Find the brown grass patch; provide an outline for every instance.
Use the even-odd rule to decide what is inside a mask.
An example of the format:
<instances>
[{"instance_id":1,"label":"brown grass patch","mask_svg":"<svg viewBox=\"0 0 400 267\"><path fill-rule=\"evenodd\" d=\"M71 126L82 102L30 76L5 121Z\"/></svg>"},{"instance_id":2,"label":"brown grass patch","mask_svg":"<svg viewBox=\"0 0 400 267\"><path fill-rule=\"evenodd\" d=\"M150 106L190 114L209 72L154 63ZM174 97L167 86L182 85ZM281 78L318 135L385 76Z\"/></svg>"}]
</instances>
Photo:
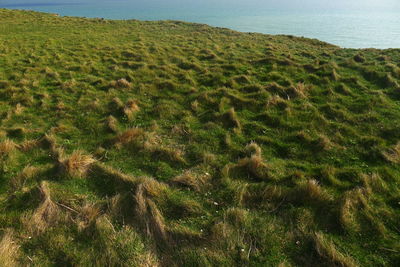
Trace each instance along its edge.
<instances>
[{"instance_id":1,"label":"brown grass patch","mask_svg":"<svg viewBox=\"0 0 400 267\"><path fill-rule=\"evenodd\" d=\"M97 218L101 215L101 210L99 206L95 204L91 203L87 203L82 207L80 208L78 217L77 224L79 230L82 231L95 223Z\"/></svg>"},{"instance_id":2,"label":"brown grass patch","mask_svg":"<svg viewBox=\"0 0 400 267\"><path fill-rule=\"evenodd\" d=\"M296 97L303 98L307 97L309 91L311 90L312 86L304 84L305 83L300 82L295 85L290 87L288 91L289 95L292 97Z\"/></svg>"},{"instance_id":3,"label":"brown grass patch","mask_svg":"<svg viewBox=\"0 0 400 267\"><path fill-rule=\"evenodd\" d=\"M42 201L38 208L34 212L31 216L22 218L22 222L29 231L34 234L39 234L44 232L44 231L58 222L60 218L60 210L56 203L53 202L51 198L50 190L48 182L42 181L39 187L40 194Z\"/></svg>"},{"instance_id":4,"label":"brown grass patch","mask_svg":"<svg viewBox=\"0 0 400 267\"><path fill-rule=\"evenodd\" d=\"M128 100L123 109L123 113L125 114L129 121L132 121L134 117L134 116L140 109L135 100L130 100L132 99Z\"/></svg>"},{"instance_id":5,"label":"brown grass patch","mask_svg":"<svg viewBox=\"0 0 400 267\"><path fill-rule=\"evenodd\" d=\"M9 154L15 150L17 146L13 141L9 139L5 139L4 141L0 142L0 158L7 156Z\"/></svg>"},{"instance_id":6,"label":"brown grass patch","mask_svg":"<svg viewBox=\"0 0 400 267\"><path fill-rule=\"evenodd\" d=\"M313 179L301 183L296 189L295 187L295 193L288 197L293 197L292 201L301 201L305 203L309 203L320 204L322 205L333 200L333 198L327 191L323 189L317 181Z\"/></svg>"},{"instance_id":7,"label":"brown grass patch","mask_svg":"<svg viewBox=\"0 0 400 267\"><path fill-rule=\"evenodd\" d=\"M138 141L143 137L144 133L144 131L140 128L133 128L129 129L116 136L112 141L112 142L117 148L121 148L124 144L125 145Z\"/></svg>"},{"instance_id":8,"label":"brown grass patch","mask_svg":"<svg viewBox=\"0 0 400 267\"><path fill-rule=\"evenodd\" d=\"M24 152L27 152L40 146L40 142L41 143L39 139L34 139L32 140L26 140L20 144L18 146L19 149Z\"/></svg>"},{"instance_id":9,"label":"brown grass patch","mask_svg":"<svg viewBox=\"0 0 400 267\"><path fill-rule=\"evenodd\" d=\"M161 158L165 158L171 161L177 162L181 163L186 164L186 161L184 157L185 154L184 151L177 147L170 145L171 146L166 146L162 144L162 140L160 136L159 136L154 133L148 133L145 137L145 141L143 145L143 149L148 152L156 155Z\"/></svg>"},{"instance_id":10,"label":"brown grass patch","mask_svg":"<svg viewBox=\"0 0 400 267\"><path fill-rule=\"evenodd\" d=\"M11 230L7 230L4 234L0 242L0 265L4 267L12 267L19 266L18 259L17 261L19 254L19 247L13 237Z\"/></svg>"},{"instance_id":11,"label":"brown grass patch","mask_svg":"<svg viewBox=\"0 0 400 267\"><path fill-rule=\"evenodd\" d=\"M343 195L340 212L339 218L341 224L345 230L358 231L360 230L360 226L357 220L357 214L361 208L369 208L367 197L367 191L362 188L357 188L352 190L348 191Z\"/></svg>"},{"instance_id":12,"label":"brown grass patch","mask_svg":"<svg viewBox=\"0 0 400 267\"><path fill-rule=\"evenodd\" d=\"M132 84L124 78L122 78L116 81L112 81L110 85L111 85L111 87L119 89L124 89L131 88L132 86Z\"/></svg>"},{"instance_id":13,"label":"brown grass patch","mask_svg":"<svg viewBox=\"0 0 400 267\"><path fill-rule=\"evenodd\" d=\"M327 260L327 261L335 266L350 267L354 267L358 266L352 258L338 251L334 243L327 238L323 233L319 232L315 233L312 237L316 251L317 251L318 255Z\"/></svg>"},{"instance_id":14,"label":"brown grass patch","mask_svg":"<svg viewBox=\"0 0 400 267\"><path fill-rule=\"evenodd\" d=\"M121 99L117 97L114 97L111 102L110 104L112 109L113 109L113 111L119 110L123 108L124 106L124 105Z\"/></svg>"},{"instance_id":15,"label":"brown grass patch","mask_svg":"<svg viewBox=\"0 0 400 267\"><path fill-rule=\"evenodd\" d=\"M14 114L17 115L21 115L23 112L25 108L24 106L19 103L17 104L16 105L14 109Z\"/></svg>"},{"instance_id":16,"label":"brown grass patch","mask_svg":"<svg viewBox=\"0 0 400 267\"><path fill-rule=\"evenodd\" d=\"M361 179L364 185L364 187L369 195L373 193L373 191L380 193L386 192L390 191L389 190L386 183L383 181L379 174L375 173L371 173L373 174L363 174L361 175Z\"/></svg>"},{"instance_id":17,"label":"brown grass patch","mask_svg":"<svg viewBox=\"0 0 400 267\"><path fill-rule=\"evenodd\" d=\"M211 179L211 175L210 174L206 172L204 173L200 173L196 171L191 170L187 170L182 174L173 178L171 181L172 183L182 185L190 188L198 192L202 191L202 190L207 184L207 182Z\"/></svg>"},{"instance_id":18,"label":"brown grass patch","mask_svg":"<svg viewBox=\"0 0 400 267\"><path fill-rule=\"evenodd\" d=\"M167 232L163 216L155 203L151 199L151 197L158 196L161 194L165 187L159 183L152 179L147 179L137 186L136 192L134 197L136 205L135 212L137 219L141 224L143 228L147 235L152 236L155 240L166 241L168 240Z\"/></svg>"},{"instance_id":19,"label":"brown grass patch","mask_svg":"<svg viewBox=\"0 0 400 267\"><path fill-rule=\"evenodd\" d=\"M85 176L92 164L96 162L96 160L90 155L85 154L83 151L77 150L70 155L70 156L65 159L61 160L59 167L60 171L72 177L81 177Z\"/></svg>"},{"instance_id":20,"label":"brown grass patch","mask_svg":"<svg viewBox=\"0 0 400 267\"><path fill-rule=\"evenodd\" d=\"M246 146L245 150L250 154L250 157L246 157L241 159L235 164L228 164L223 170L223 174L228 177L229 177L231 173L235 171L235 169L243 169L243 168L255 178L260 180L271 179L270 171L269 173L270 168L264 161L262 157L262 153L261 148L255 143L253 142Z\"/></svg>"}]
</instances>

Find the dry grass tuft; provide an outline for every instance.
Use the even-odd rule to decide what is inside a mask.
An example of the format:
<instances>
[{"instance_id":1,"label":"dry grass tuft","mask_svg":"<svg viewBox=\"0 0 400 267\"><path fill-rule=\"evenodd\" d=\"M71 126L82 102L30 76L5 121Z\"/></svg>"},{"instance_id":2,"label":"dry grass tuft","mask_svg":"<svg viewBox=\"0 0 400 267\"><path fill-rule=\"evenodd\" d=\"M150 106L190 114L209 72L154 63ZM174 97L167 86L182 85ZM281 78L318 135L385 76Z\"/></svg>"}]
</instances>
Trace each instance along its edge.
<instances>
[{"instance_id":1,"label":"dry grass tuft","mask_svg":"<svg viewBox=\"0 0 400 267\"><path fill-rule=\"evenodd\" d=\"M236 169L241 169L243 168L254 177L259 180L263 180L272 178L269 173L270 168L264 161L262 157L262 152L260 147L255 143L253 142L246 146L246 151L250 152L250 157L246 157L239 160L236 164L232 164L228 165L224 168L223 172L228 178L232 172Z\"/></svg>"},{"instance_id":2,"label":"dry grass tuft","mask_svg":"<svg viewBox=\"0 0 400 267\"><path fill-rule=\"evenodd\" d=\"M296 189L296 193L291 196L295 198L294 201L302 200L301 201L310 203L321 204L321 205L327 202L329 202L333 200L332 196L325 190L321 187L317 180L311 179L301 183Z\"/></svg>"},{"instance_id":3,"label":"dry grass tuft","mask_svg":"<svg viewBox=\"0 0 400 267\"><path fill-rule=\"evenodd\" d=\"M385 152L383 152L383 155L386 160L392 163L399 164L400 164L400 142L398 142L394 147L389 150Z\"/></svg>"},{"instance_id":4,"label":"dry grass tuft","mask_svg":"<svg viewBox=\"0 0 400 267\"><path fill-rule=\"evenodd\" d=\"M144 131L140 128L132 128L123 132L115 137L112 142L116 147L120 148L124 145L126 145L136 141L138 141L143 137L144 133Z\"/></svg>"},{"instance_id":5,"label":"dry grass tuft","mask_svg":"<svg viewBox=\"0 0 400 267\"><path fill-rule=\"evenodd\" d=\"M120 98L116 97L114 97L111 102L110 105L113 111L114 111L118 110L123 109L124 105L124 104Z\"/></svg>"},{"instance_id":6,"label":"dry grass tuft","mask_svg":"<svg viewBox=\"0 0 400 267\"><path fill-rule=\"evenodd\" d=\"M369 210L370 208L368 201L368 190L364 188L355 188L355 189L345 192L343 196L340 211L339 219L342 226L345 230L352 231L357 231L361 230L360 225L357 221L357 217L359 212L364 209Z\"/></svg>"},{"instance_id":7,"label":"dry grass tuft","mask_svg":"<svg viewBox=\"0 0 400 267\"><path fill-rule=\"evenodd\" d=\"M21 115L23 112L25 108L24 106L19 103L15 106L14 110L14 114L17 115Z\"/></svg>"},{"instance_id":8,"label":"dry grass tuft","mask_svg":"<svg viewBox=\"0 0 400 267\"><path fill-rule=\"evenodd\" d=\"M139 106L138 106L136 101L134 100L128 100L123 109L123 113L125 114L129 121L131 121L136 113L140 110Z\"/></svg>"},{"instance_id":9,"label":"dry grass tuft","mask_svg":"<svg viewBox=\"0 0 400 267\"><path fill-rule=\"evenodd\" d=\"M303 98L307 97L308 93L312 87L309 85L305 85L304 83L300 82L294 86L290 87L289 92L289 93L292 97L296 97Z\"/></svg>"},{"instance_id":10,"label":"dry grass tuft","mask_svg":"<svg viewBox=\"0 0 400 267\"><path fill-rule=\"evenodd\" d=\"M81 177L85 176L92 164L96 162L96 160L90 155L85 154L83 151L77 150L72 153L68 158L61 160L59 167L61 172L66 174L72 177Z\"/></svg>"},{"instance_id":11,"label":"dry grass tuft","mask_svg":"<svg viewBox=\"0 0 400 267\"><path fill-rule=\"evenodd\" d=\"M326 151L330 150L335 147L335 145L327 136L320 134L317 139L316 142L316 146L320 149Z\"/></svg>"},{"instance_id":12,"label":"dry grass tuft","mask_svg":"<svg viewBox=\"0 0 400 267\"><path fill-rule=\"evenodd\" d=\"M151 199L151 197L158 196L162 193L164 186L152 179L147 179L137 186L136 192L134 197L136 205L135 212L137 219L141 224L145 231L147 235L152 236L155 240L166 241L168 240L167 232L163 216L157 207L157 206Z\"/></svg>"},{"instance_id":13,"label":"dry grass tuft","mask_svg":"<svg viewBox=\"0 0 400 267\"><path fill-rule=\"evenodd\" d=\"M41 141L38 139L35 139L31 140L26 140L20 144L18 145L18 149L24 152L27 152L40 146Z\"/></svg>"},{"instance_id":14,"label":"dry grass tuft","mask_svg":"<svg viewBox=\"0 0 400 267\"><path fill-rule=\"evenodd\" d=\"M40 193L42 201L40 205L34 212L31 216L22 218L24 224L28 231L34 234L39 234L44 232L50 227L54 225L59 221L60 217L60 210L56 203L52 201L49 187L48 182L42 181L39 188Z\"/></svg>"},{"instance_id":15,"label":"dry grass tuft","mask_svg":"<svg viewBox=\"0 0 400 267\"><path fill-rule=\"evenodd\" d=\"M319 232L315 233L312 237L316 251L321 257L326 259L329 262L335 266L350 267L354 267L358 266L353 259L349 256L345 255L339 251L337 249L334 243L327 238L323 233Z\"/></svg>"},{"instance_id":16,"label":"dry grass tuft","mask_svg":"<svg viewBox=\"0 0 400 267\"><path fill-rule=\"evenodd\" d=\"M361 175L361 179L363 183L367 193L370 195L374 192L372 191L378 192L376 193L388 192L389 190L386 183L383 181L379 174L375 173L371 173L373 174L363 174Z\"/></svg>"},{"instance_id":17,"label":"dry grass tuft","mask_svg":"<svg viewBox=\"0 0 400 267\"><path fill-rule=\"evenodd\" d=\"M198 192L202 191L203 189L207 184L207 182L211 179L211 175L208 173L200 173L196 171L191 170L187 170L182 174L173 178L171 181L172 183L182 185L190 188Z\"/></svg>"},{"instance_id":18,"label":"dry grass tuft","mask_svg":"<svg viewBox=\"0 0 400 267\"><path fill-rule=\"evenodd\" d=\"M109 130L114 133L117 133L118 131L118 121L114 116L110 115L111 116L108 116L105 122L105 124L108 130Z\"/></svg>"},{"instance_id":19,"label":"dry grass tuft","mask_svg":"<svg viewBox=\"0 0 400 267\"><path fill-rule=\"evenodd\" d=\"M18 260L17 259L19 255L19 247L13 237L11 230L7 230L4 234L0 242L0 265L4 267L10 267L19 266Z\"/></svg>"},{"instance_id":20,"label":"dry grass tuft","mask_svg":"<svg viewBox=\"0 0 400 267\"><path fill-rule=\"evenodd\" d=\"M246 146L245 150L249 152L250 154L258 157L262 157L262 150L260 146L256 143L254 142L252 142Z\"/></svg>"},{"instance_id":21,"label":"dry grass tuft","mask_svg":"<svg viewBox=\"0 0 400 267\"><path fill-rule=\"evenodd\" d=\"M148 152L155 154L160 157L164 157L168 159L169 160L180 163L186 164L186 161L184 157L185 154L184 151L179 148L172 146L168 146L162 145L162 141L160 137L154 133L148 133L145 137L145 141L143 145L143 149Z\"/></svg>"},{"instance_id":22,"label":"dry grass tuft","mask_svg":"<svg viewBox=\"0 0 400 267\"><path fill-rule=\"evenodd\" d=\"M285 109L288 105L287 100L284 99L278 95L274 95L270 97L267 102L267 107L274 106L276 106L283 109L284 107Z\"/></svg>"},{"instance_id":23,"label":"dry grass tuft","mask_svg":"<svg viewBox=\"0 0 400 267\"><path fill-rule=\"evenodd\" d=\"M124 78L122 78L116 81L112 81L110 85L111 85L111 87L119 89L124 88L131 88L132 86L132 84Z\"/></svg>"},{"instance_id":24,"label":"dry grass tuft","mask_svg":"<svg viewBox=\"0 0 400 267\"><path fill-rule=\"evenodd\" d=\"M97 218L101 215L101 210L99 206L91 203L87 203L80 209L77 222L78 228L81 232L87 228L95 223Z\"/></svg>"},{"instance_id":25,"label":"dry grass tuft","mask_svg":"<svg viewBox=\"0 0 400 267\"><path fill-rule=\"evenodd\" d=\"M17 146L13 141L9 139L5 139L4 141L0 142L0 158L7 156L9 154L15 150Z\"/></svg>"}]
</instances>

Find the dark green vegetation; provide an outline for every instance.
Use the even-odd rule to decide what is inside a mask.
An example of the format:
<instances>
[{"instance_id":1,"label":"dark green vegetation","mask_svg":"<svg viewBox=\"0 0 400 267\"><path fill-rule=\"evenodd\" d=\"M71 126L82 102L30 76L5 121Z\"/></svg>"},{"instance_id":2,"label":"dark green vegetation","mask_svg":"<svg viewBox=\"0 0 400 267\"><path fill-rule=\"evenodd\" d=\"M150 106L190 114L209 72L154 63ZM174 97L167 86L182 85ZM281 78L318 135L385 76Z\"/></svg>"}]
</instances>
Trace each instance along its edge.
<instances>
[{"instance_id":1,"label":"dark green vegetation","mask_svg":"<svg viewBox=\"0 0 400 267\"><path fill-rule=\"evenodd\" d=\"M325 266L400 266L400 50L357 50L343 49L314 40L284 36L239 33L230 30L180 22L109 21L97 19L63 18L41 13L0 10L0 262L6 265L63 266Z\"/></svg>"}]
</instances>

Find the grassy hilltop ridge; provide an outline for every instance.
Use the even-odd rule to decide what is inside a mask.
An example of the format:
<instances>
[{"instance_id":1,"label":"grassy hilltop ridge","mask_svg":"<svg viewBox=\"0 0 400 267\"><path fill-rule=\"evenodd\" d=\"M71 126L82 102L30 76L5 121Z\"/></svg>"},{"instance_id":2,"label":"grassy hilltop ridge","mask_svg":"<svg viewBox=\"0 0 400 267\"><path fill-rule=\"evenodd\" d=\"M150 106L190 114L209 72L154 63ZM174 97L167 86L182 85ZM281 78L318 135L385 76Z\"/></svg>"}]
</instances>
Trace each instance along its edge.
<instances>
[{"instance_id":1,"label":"grassy hilltop ridge","mask_svg":"<svg viewBox=\"0 0 400 267\"><path fill-rule=\"evenodd\" d=\"M197 24L172 21L148 22L132 20L124 21L62 17L41 13L0 9L0 265L9 266L344 266L400 266L400 50L344 49L315 40L294 37L244 33Z\"/></svg>"}]
</instances>

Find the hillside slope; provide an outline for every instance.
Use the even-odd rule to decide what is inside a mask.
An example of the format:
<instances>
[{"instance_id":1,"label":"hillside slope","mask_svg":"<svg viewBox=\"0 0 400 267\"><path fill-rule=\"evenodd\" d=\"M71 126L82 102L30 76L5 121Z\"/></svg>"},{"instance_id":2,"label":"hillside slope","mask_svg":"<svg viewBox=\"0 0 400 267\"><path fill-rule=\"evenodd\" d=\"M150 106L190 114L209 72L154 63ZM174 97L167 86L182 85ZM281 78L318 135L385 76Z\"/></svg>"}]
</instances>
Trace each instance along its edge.
<instances>
[{"instance_id":1,"label":"hillside slope","mask_svg":"<svg viewBox=\"0 0 400 267\"><path fill-rule=\"evenodd\" d=\"M128 21L58 17L48 14L0 9L0 261L6 266L24 265L44 266L322 266L400 266L400 50L351 50L304 38L242 33L203 25L169 21L156 22Z\"/></svg>"}]
</instances>

